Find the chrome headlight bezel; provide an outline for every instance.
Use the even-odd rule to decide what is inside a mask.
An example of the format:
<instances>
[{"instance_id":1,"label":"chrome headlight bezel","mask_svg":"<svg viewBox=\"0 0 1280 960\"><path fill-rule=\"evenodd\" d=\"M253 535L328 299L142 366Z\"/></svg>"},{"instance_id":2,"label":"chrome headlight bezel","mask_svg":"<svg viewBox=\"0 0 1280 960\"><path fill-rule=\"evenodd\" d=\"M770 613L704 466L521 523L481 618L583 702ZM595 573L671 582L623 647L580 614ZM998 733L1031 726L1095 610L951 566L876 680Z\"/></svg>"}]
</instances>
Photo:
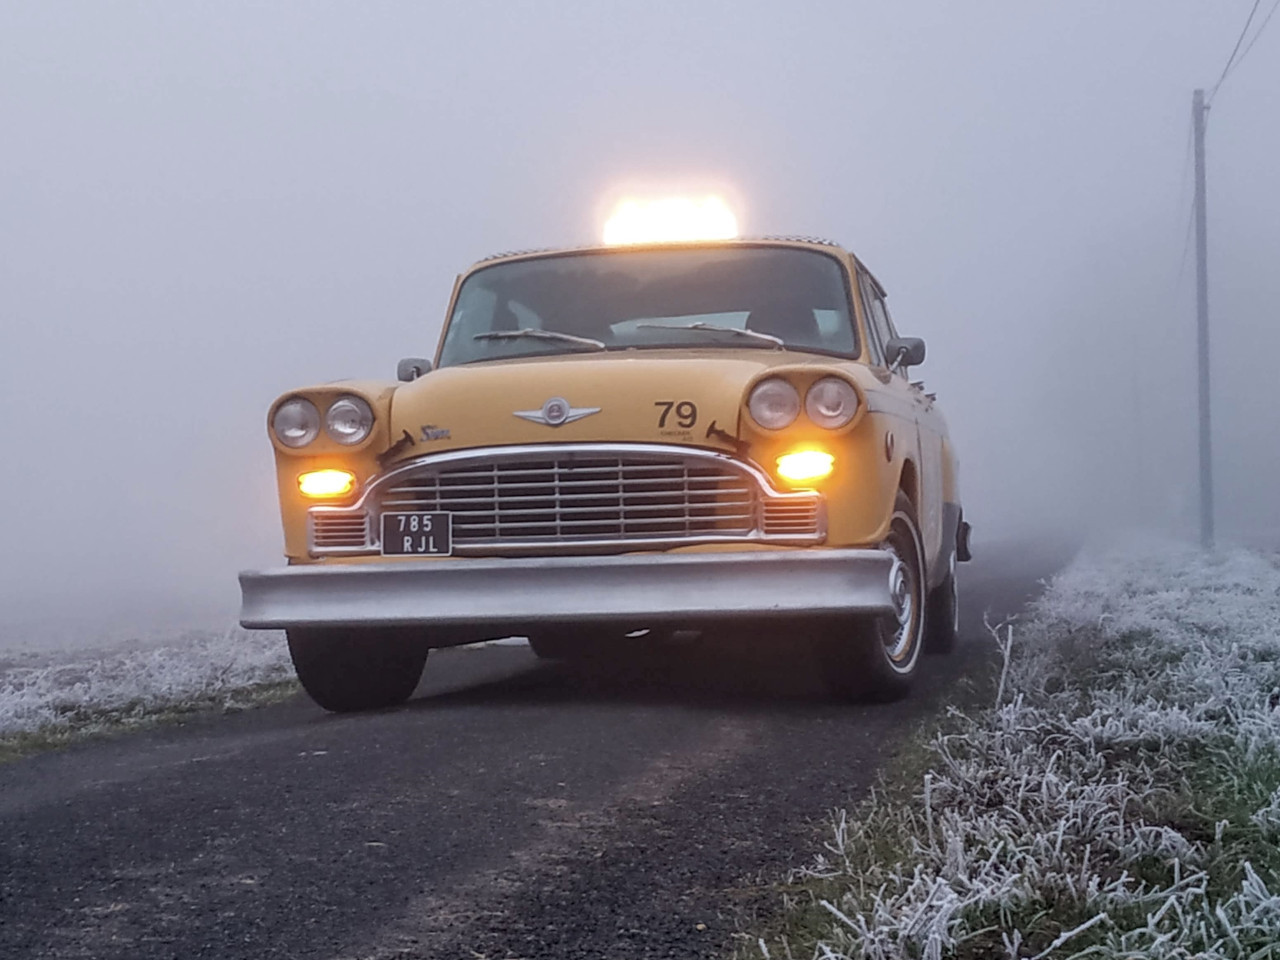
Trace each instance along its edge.
<instances>
[{"instance_id":1,"label":"chrome headlight bezel","mask_svg":"<svg viewBox=\"0 0 1280 960\"><path fill-rule=\"evenodd\" d=\"M857 391L848 381L836 376L826 376L813 383L807 391L805 399L805 412L811 422L825 429L836 430L848 425L857 415L861 401Z\"/></svg>"},{"instance_id":2,"label":"chrome headlight bezel","mask_svg":"<svg viewBox=\"0 0 1280 960\"><path fill-rule=\"evenodd\" d=\"M368 438L372 431L374 423L374 413L369 403L361 397L347 394L339 397L329 406L324 418L326 434L332 441L345 446L353 446L361 443Z\"/></svg>"},{"instance_id":3,"label":"chrome headlight bezel","mask_svg":"<svg viewBox=\"0 0 1280 960\"><path fill-rule=\"evenodd\" d=\"M299 449L312 443L319 435L322 423L321 415L314 403L304 397L291 397L278 405L272 416L271 427L272 433L276 440L284 446L291 449Z\"/></svg>"},{"instance_id":4,"label":"chrome headlight bezel","mask_svg":"<svg viewBox=\"0 0 1280 960\"><path fill-rule=\"evenodd\" d=\"M757 425L769 430L782 430L794 423L799 416L802 408L801 396L796 387L787 380L776 376L763 379L753 387L749 395L747 405L748 411Z\"/></svg>"}]
</instances>

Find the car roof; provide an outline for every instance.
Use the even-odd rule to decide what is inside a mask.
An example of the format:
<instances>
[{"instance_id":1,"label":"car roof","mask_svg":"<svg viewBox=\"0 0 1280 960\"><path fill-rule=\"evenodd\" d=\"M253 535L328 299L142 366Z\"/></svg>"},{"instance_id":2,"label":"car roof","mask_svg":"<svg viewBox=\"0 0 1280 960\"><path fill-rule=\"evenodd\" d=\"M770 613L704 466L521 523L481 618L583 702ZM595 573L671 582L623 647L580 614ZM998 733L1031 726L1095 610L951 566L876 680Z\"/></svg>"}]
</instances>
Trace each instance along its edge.
<instances>
[{"instance_id":1,"label":"car roof","mask_svg":"<svg viewBox=\"0 0 1280 960\"><path fill-rule=\"evenodd\" d=\"M839 243L821 238L804 236L780 236L770 235L720 240L663 242L609 246L598 244L564 247L525 249L494 254L481 259L474 264L466 272L501 261L580 253L605 253L641 249L675 249L742 246L824 247L828 252L833 249L842 253L849 253Z\"/></svg>"},{"instance_id":2,"label":"car roof","mask_svg":"<svg viewBox=\"0 0 1280 960\"><path fill-rule=\"evenodd\" d=\"M838 242L822 238L798 235L765 235L761 236L707 241L686 241L606 246L602 244L527 249L498 253L482 258L463 271L462 277L499 262L521 260L580 253L606 253L629 249L675 249L743 246L767 246L801 248L823 248L825 252L837 251L850 257L859 272L868 278L880 296L887 299L888 295L883 286L862 260Z\"/></svg>"}]
</instances>

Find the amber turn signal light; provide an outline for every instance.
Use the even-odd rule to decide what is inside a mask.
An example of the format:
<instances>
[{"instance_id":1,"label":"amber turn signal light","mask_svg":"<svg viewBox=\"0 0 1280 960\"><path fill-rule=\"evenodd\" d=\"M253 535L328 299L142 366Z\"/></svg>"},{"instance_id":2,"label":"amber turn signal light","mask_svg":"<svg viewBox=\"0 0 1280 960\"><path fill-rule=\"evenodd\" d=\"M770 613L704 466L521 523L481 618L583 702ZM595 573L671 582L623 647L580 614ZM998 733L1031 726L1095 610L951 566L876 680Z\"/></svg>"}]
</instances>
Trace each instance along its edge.
<instances>
[{"instance_id":1,"label":"amber turn signal light","mask_svg":"<svg viewBox=\"0 0 1280 960\"><path fill-rule=\"evenodd\" d=\"M817 481L825 478L831 474L834 468L834 455L820 450L800 450L785 454L777 458L777 475L783 479L795 483L805 483Z\"/></svg>"},{"instance_id":2,"label":"amber turn signal light","mask_svg":"<svg viewBox=\"0 0 1280 960\"><path fill-rule=\"evenodd\" d=\"M355 485L355 475L349 471L336 469L322 469L301 474L298 478L299 490L304 496L317 499L339 497L351 492Z\"/></svg>"}]
</instances>

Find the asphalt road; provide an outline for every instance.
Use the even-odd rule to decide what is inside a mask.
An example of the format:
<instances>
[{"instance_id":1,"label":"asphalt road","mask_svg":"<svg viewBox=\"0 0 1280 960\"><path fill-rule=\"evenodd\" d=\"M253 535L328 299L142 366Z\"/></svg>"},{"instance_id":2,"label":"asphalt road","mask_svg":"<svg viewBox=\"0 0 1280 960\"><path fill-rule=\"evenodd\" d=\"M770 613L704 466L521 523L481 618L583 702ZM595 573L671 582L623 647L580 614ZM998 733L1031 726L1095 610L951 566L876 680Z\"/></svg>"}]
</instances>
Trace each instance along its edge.
<instances>
[{"instance_id":1,"label":"asphalt road","mask_svg":"<svg viewBox=\"0 0 1280 960\"><path fill-rule=\"evenodd\" d=\"M964 640L955 656L928 659L913 697L893 705L848 705L828 700L808 659L788 654L783 642L741 652L723 646L606 667L542 664L525 648L499 647L433 653L416 698L402 708L369 715L328 716L302 697L281 705L77 746L0 767L0 957L145 958L608 958L724 957L735 933L777 908L777 896L761 888L814 855L826 812L858 801L904 736L956 694L957 677L987 669L989 649L980 615L1013 612L1070 555L1066 547L991 545L963 572Z\"/></svg>"}]
</instances>

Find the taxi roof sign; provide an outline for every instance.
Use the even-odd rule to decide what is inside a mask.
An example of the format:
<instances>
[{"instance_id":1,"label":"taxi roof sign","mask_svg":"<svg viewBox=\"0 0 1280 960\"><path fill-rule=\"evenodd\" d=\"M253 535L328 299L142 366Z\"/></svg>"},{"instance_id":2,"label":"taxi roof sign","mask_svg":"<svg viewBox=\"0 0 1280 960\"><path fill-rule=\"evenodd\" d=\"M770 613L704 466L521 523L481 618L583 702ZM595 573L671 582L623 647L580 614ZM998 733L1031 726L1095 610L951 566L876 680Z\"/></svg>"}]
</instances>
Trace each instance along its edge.
<instances>
[{"instance_id":1,"label":"taxi roof sign","mask_svg":"<svg viewBox=\"0 0 1280 960\"><path fill-rule=\"evenodd\" d=\"M675 197L656 199L625 199L619 202L605 224L602 239L606 245L620 245L736 239L740 235L737 218L726 202L716 194L697 198Z\"/></svg>"}]
</instances>

